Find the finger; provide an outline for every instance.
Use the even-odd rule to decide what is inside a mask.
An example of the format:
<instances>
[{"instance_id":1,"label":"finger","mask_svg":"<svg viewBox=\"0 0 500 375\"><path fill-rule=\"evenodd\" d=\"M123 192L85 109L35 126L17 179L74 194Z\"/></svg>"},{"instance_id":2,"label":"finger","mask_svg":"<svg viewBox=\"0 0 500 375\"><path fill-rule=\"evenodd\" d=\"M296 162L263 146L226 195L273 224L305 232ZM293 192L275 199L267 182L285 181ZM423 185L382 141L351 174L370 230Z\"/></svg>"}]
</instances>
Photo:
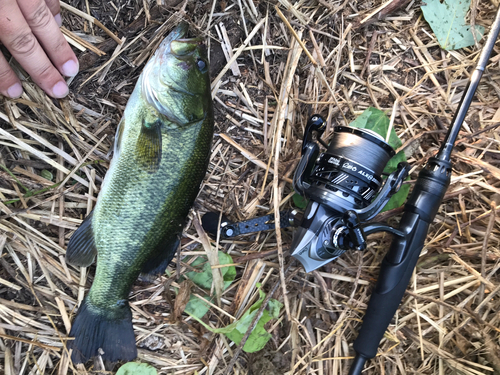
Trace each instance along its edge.
<instances>
[{"instance_id":1,"label":"finger","mask_svg":"<svg viewBox=\"0 0 500 375\"><path fill-rule=\"evenodd\" d=\"M0 91L2 94L11 98L16 98L21 96L23 91L22 86L20 81L11 68L2 53L0 53Z\"/></svg>"},{"instance_id":2,"label":"finger","mask_svg":"<svg viewBox=\"0 0 500 375\"><path fill-rule=\"evenodd\" d=\"M54 17L59 27L62 25L62 21L60 13L60 4L59 0L45 0L45 2L50 11Z\"/></svg>"},{"instance_id":3,"label":"finger","mask_svg":"<svg viewBox=\"0 0 500 375\"><path fill-rule=\"evenodd\" d=\"M48 94L56 98L61 98L67 95L69 90L65 82L57 70L52 64L35 37L25 19L16 1L0 1L0 39L13 56L39 86Z\"/></svg>"},{"instance_id":4,"label":"finger","mask_svg":"<svg viewBox=\"0 0 500 375\"><path fill-rule=\"evenodd\" d=\"M62 74L70 77L75 76L78 72L79 67L77 58L70 47L60 30L44 0L18 0L18 4L32 31L53 63Z\"/></svg>"}]
</instances>

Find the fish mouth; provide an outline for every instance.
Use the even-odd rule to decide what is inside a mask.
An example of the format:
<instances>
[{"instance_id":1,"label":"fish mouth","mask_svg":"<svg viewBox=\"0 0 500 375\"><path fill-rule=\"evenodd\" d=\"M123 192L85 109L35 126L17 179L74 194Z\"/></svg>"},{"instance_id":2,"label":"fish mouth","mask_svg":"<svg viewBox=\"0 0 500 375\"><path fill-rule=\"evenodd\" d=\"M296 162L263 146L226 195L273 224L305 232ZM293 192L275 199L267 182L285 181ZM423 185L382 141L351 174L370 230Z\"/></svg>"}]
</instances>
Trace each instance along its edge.
<instances>
[{"instance_id":1,"label":"fish mouth","mask_svg":"<svg viewBox=\"0 0 500 375\"><path fill-rule=\"evenodd\" d=\"M163 49L163 54L167 53L171 53L177 57L182 57L188 55L194 51L203 44L203 39L199 37L189 37L189 26L186 22L182 22L174 28L169 35L165 40L160 48Z\"/></svg>"},{"instance_id":2,"label":"fish mouth","mask_svg":"<svg viewBox=\"0 0 500 375\"><path fill-rule=\"evenodd\" d=\"M172 30L169 35L169 39L174 40L182 39L187 37L189 30L189 26L187 22L183 21L180 23L173 29Z\"/></svg>"},{"instance_id":3,"label":"fish mouth","mask_svg":"<svg viewBox=\"0 0 500 375\"><path fill-rule=\"evenodd\" d=\"M170 52L175 56L179 58L190 54L200 47L202 43L202 38L190 38L188 39L181 39L173 40L170 44Z\"/></svg>"}]
</instances>

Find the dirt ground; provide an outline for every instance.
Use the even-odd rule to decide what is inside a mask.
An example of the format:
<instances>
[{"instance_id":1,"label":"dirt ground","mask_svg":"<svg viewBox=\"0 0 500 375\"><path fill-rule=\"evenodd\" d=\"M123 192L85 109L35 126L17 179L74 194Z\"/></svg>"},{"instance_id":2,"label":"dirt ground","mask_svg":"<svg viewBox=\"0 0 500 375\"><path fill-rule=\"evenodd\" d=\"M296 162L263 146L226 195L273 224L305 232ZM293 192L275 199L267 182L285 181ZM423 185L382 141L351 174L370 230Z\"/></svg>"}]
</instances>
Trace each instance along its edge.
<instances>
[{"instance_id":1,"label":"dirt ground","mask_svg":"<svg viewBox=\"0 0 500 375\"><path fill-rule=\"evenodd\" d=\"M429 157L437 152L477 59L483 40L477 46L454 51L443 51L422 15L419 1L392 1L381 9L382 1L281 0L277 1L230 0L214 1L145 1L116 0L108 2L71 0L63 3L63 26L80 62L80 74L69 80L70 96L60 101L49 98L11 61L23 80L25 94L18 100L0 99L0 374L31 374L114 373L121 364L105 364L99 358L79 367L72 364L64 347L78 305L92 283L95 266L79 269L65 263L64 253L70 237L94 205L110 161L115 132L140 72L163 38L183 19L195 34L205 37L209 49L216 129L208 171L185 230L180 258L175 257L166 274L153 280L137 280L130 295L139 360L155 367L159 374L347 374L354 352L352 346L392 236L381 234L371 235L365 252L350 252L310 274L288 255L294 230L288 228L246 235L212 244L231 256L237 271L235 282L222 294L221 307L214 305L202 320L214 328L227 326L258 299L257 282L284 305L278 317L265 324L272 337L259 353L245 353L224 335L213 333L184 313L172 319L178 285L177 273L189 271L192 260L206 253L194 223L203 213L222 211L231 221L243 220L294 207L292 177L300 157L305 123L314 112L325 116L328 126L323 139L328 140L335 125L346 125L371 106L394 116L394 126L411 167L410 186ZM364 374L500 374L500 261L499 238L500 178L500 140L497 129L500 119L500 49L496 46L452 155L453 180L428 235L415 272L398 311L380 344L378 356L367 364ZM498 5L492 1L474 1L466 20L489 30ZM397 227L402 208L381 213L376 219Z\"/></svg>"}]
</instances>

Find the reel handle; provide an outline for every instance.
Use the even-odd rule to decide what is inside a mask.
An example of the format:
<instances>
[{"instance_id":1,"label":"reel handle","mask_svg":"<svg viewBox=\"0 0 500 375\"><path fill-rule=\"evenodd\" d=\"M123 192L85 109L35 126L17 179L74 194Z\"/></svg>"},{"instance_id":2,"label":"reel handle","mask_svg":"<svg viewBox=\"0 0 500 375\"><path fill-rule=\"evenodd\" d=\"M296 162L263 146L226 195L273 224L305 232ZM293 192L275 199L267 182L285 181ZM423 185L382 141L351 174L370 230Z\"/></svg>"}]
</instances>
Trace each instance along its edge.
<instances>
[{"instance_id":1,"label":"reel handle","mask_svg":"<svg viewBox=\"0 0 500 375\"><path fill-rule=\"evenodd\" d=\"M240 235L275 229L274 214L271 214L238 222L232 222L223 214L219 228L218 226L220 213L212 212L208 212L202 216L202 226L207 234L214 239L217 237L217 233L220 232L220 239L227 239ZM302 219L301 213L296 210L289 210L285 211L280 211L280 228L285 228L298 225Z\"/></svg>"}]
</instances>

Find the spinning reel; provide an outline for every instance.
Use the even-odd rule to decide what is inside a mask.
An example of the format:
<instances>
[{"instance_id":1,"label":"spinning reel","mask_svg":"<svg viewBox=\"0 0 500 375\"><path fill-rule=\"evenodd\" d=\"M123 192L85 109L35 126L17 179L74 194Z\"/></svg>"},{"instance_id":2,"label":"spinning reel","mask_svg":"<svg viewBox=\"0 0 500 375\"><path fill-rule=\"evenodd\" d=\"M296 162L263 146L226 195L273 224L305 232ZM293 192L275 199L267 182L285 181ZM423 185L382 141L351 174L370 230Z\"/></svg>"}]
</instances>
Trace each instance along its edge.
<instances>
[{"instance_id":1,"label":"spinning reel","mask_svg":"<svg viewBox=\"0 0 500 375\"><path fill-rule=\"evenodd\" d=\"M345 126L337 126L328 146L320 139L326 128L325 120L319 115L313 115L308 121L303 139L302 156L295 173L293 183L295 191L309 200L304 213L296 211L282 211L280 227L297 226L292 243L292 255L301 262L308 273L333 260L348 250L364 250L366 246L366 236L374 232L385 231L398 235L399 231L385 224L367 222L381 211L389 200L400 188L408 173L409 167L407 163L400 163L395 171L384 180L382 176L387 163L395 153L392 147L386 143L382 137L373 131ZM232 223L224 218L220 226L221 236L225 238L274 228L274 214L236 223ZM206 231L215 235L218 216L213 213L207 213L202 220ZM326 150L320 153L320 143Z\"/></svg>"},{"instance_id":2,"label":"spinning reel","mask_svg":"<svg viewBox=\"0 0 500 375\"><path fill-rule=\"evenodd\" d=\"M292 255L301 262L307 272L314 270L339 256L347 250L364 250L366 246L366 236L374 232L385 231L398 234L397 230L385 224L367 222L380 212L389 200L400 188L408 173L409 167L407 163L400 163L395 171L388 176L384 182L382 176L384 168L395 152L378 134L372 131L345 126L337 126L326 151L320 154L319 144L313 141L313 133L317 133L315 138L320 139L325 129L325 121L318 115L313 115L308 122L303 142L302 155L294 177L294 189L309 200L302 221L294 234L292 245Z\"/></svg>"}]
</instances>

